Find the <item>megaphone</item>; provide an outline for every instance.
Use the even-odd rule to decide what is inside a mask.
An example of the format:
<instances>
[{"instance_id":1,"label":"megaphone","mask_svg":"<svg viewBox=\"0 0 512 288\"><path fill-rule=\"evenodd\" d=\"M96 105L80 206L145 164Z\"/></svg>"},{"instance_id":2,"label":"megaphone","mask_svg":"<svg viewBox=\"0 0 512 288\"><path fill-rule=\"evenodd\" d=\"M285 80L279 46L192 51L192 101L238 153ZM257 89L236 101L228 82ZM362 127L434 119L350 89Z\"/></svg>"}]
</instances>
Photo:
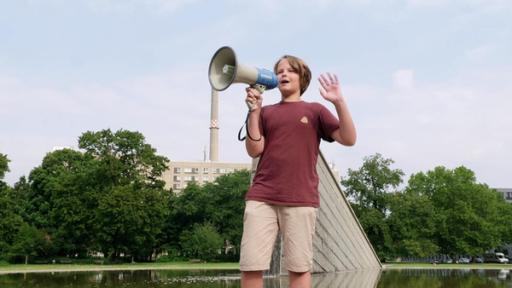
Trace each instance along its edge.
<instances>
[{"instance_id":1,"label":"megaphone","mask_svg":"<svg viewBox=\"0 0 512 288\"><path fill-rule=\"evenodd\" d=\"M212 88L218 91L222 91L226 89L233 83L245 83L254 87L262 92L266 90L272 89L278 86L277 76L271 71L265 69L248 66L238 63L234 50L230 46L225 46L218 49L212 57L209 67L209 81Z\"/></svg>"}]
</instances>

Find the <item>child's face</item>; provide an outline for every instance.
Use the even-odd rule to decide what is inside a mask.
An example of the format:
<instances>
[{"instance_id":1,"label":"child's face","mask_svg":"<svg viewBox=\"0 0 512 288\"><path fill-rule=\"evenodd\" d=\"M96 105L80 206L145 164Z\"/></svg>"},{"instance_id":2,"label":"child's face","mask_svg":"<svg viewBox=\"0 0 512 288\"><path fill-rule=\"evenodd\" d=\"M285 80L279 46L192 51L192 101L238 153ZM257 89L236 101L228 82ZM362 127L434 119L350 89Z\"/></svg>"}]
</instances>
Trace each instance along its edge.
<instances>
[{"instance_id":1,"label":"child's face","mask_svg":"<svg viewBox=\"0 0 512 288\"><path fill-rule=\"evenodd\" d=\"M289 63L287 59L282 59L279 63L277 67L277 75L279 83L279 89L282 95L286 96L300 92L300 78L297 72Z\"/></svg>"}]
</instances>

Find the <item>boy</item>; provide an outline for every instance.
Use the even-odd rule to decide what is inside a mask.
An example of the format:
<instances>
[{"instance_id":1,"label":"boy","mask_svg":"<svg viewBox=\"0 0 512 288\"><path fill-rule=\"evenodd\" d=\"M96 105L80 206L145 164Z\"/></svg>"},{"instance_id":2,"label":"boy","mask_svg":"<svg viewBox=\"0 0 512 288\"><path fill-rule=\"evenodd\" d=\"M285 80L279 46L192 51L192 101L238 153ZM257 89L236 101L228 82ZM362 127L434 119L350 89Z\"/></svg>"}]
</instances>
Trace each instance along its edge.
<instances>
[{"instance_id":1,"label":"boy","mask_svg":"<svg viewBox=\"0 0 512 288\"><path fill-rule=\"evenodd\" d=\"M247 88L246 102L252 107L248 120L248 133L251 137L246 138L246 150L251 157L261 157L251 186L246 196L246 206L244 216L244 228L241 247L240 268L242 272L242 287L263 287L262 270L268 270L273 246L279 229L283 235L284 253L291 287L311 287L312 249L312 241L315 229L316 210L319 206L318 179L316 168L320 138L330 142L334 141L347 146L355 145L356 138L355 128L345 101L340 91L337 76L332 74L322 74L318 79L321 85L320 95L336 107L338 119L321 104L305 102L300 98L310 84L311 73L307 65L297 57L286 55L277 61L273 70L277 75L282 99L279 103L263 107L261 94L254 88Z\"/></svg>"}]
</instances>

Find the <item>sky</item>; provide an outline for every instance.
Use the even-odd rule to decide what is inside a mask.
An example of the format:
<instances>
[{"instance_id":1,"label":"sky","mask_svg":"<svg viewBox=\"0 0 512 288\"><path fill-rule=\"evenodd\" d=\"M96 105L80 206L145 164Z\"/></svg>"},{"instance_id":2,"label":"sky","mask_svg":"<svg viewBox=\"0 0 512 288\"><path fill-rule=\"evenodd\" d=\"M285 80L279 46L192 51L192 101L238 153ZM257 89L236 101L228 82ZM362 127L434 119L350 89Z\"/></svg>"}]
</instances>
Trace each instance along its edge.
<instances>
[{"instance_id":1,"label":"sky","mask_svg":"<svg viewBox=\"0 0 512 288\"><path fill-rule=\"evenodd\" d=\"M361 168L364 158L378 153L395 161L391 168L405 171L404 182L412 173L425 172L442 165L450 169L464 166L474 171L478 181L495 188L512 187L512 20L512 1L504 0L271 0L249 1L221 0L0 0L0 153L8 155L10 170L3 180L12 185L39 165L46 154L56 147L78 148L77 138L84 132L123 129L141 132L158 153L176 161L202 161L209 145L210 93L207 71L212 54L221 46L232 46L240 63L270 70L278 58L287 53L305 59L313 73L313 81L303 97L305 101L322 103L335 114L334 107L319 95L317 78L323 71L337 74L357 129L358 139L355 146L347 147L334 143L321 143L321 151L344 177L348 170ZM235 84L219 94L220 161L250 163L250 158L236 136L246 114L244 84ZM275 89L264 92L264 105L280 101L279 91Z\"/></svg>"}]
</instances>

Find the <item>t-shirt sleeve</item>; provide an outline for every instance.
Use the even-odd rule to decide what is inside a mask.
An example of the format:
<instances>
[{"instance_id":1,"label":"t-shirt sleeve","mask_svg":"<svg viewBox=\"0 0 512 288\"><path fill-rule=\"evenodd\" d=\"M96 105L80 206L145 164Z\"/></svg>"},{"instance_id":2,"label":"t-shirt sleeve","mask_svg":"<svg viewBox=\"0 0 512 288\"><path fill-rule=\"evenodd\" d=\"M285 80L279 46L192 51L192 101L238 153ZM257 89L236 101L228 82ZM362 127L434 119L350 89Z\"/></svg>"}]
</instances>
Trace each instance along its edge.
<instances>
[{"instance_id":1,"label":"t-shirt sleeve","mask_svg":"<svg viewBox=\"0 0 512 288\"><path fill-rule=\"evenodd\" d=\"M322 139L329 142L333 142L334 140L331 136L334 131L339 128L339 122L338 120L327 108L320 104L319 115L319 132L321 139Z\"/></svg>"}]
</instances>

